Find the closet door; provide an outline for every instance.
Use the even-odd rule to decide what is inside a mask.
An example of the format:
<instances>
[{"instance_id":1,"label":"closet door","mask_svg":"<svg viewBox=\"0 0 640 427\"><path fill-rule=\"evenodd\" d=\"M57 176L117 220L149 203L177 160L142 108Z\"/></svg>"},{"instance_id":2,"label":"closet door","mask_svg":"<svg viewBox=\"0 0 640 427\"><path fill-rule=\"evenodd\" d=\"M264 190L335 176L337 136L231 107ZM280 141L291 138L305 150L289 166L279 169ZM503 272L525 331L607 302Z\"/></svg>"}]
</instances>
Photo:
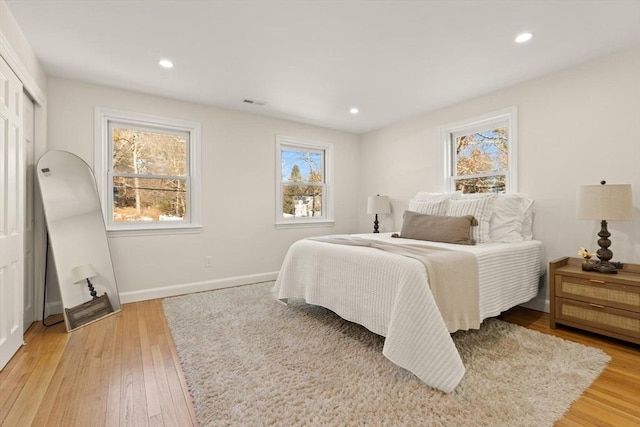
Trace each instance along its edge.
<instances>
[{"instance_id":1,"label":"closet door","mask_svg":"<svg viewBox=\"0 0 640 427\"><path fill-rule=\"evenodd\" d=\"M23 342L23 322L24 240L24 201L25 193L24 148L22 131L23 121L23 85L4 60L0 57L0 369L4 367Z\"/></svg>"}]
</instances>

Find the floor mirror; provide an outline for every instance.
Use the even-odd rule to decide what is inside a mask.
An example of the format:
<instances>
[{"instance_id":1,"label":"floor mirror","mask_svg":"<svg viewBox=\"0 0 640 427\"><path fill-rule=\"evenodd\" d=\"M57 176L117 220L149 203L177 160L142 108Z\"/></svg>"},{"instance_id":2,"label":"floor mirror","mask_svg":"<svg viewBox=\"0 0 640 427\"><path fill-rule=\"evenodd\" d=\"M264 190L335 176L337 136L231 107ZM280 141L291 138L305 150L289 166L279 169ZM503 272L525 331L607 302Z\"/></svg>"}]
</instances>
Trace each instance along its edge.
<instances>
[{"instance_id":1,"label":"floor mirror","mask_svg":"<svg viewBox=\"0 0 640 427\"><path fill-rule=\"evenodd\" d=\"M70 331L121 311L121 306L111 256L94 175L89 166L79 157L66 151L49 151L39 159L36 170L44 209L48 235L48 244L55 263L66 328Z\"/></svg>"}]
</instances>

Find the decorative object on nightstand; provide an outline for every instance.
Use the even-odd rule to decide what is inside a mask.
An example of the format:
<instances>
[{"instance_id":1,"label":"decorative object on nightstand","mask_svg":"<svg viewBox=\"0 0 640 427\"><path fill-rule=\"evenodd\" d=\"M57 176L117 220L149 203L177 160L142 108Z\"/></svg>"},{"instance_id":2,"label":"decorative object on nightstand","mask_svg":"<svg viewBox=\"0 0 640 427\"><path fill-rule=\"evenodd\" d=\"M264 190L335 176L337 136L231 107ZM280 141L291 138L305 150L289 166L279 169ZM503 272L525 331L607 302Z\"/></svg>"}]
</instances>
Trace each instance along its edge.
<instances>
[{"instance_id":1,"label":"decorative object on nightstand","mask_svg":"<svg viewBox=\"0 0 640 427\"><path fill-rule=\"evenodd\" d=\"M617 273L616 267L609 262L614 254L609 248L612 242L608 239L611 235L607 229L607 221L618 220L633 220L633 206L631 186L627 184L611 185L605 185L606 181L601 181L600 185L588 185L582 186L578 189L577 202L577 213L578 219L601 220L601 228L598 243L600 247L596 253L600 261L594 266L594 270L601 273Z\"/></svg>"},{"instance_id":2,"label":"decorative object on nightstand","mask_svg":"<svg viewBox=\"0 0 640 427\"><path fill-rule=\"evenodd\" d=\"M640 264L625 263L616 275L602 275L595 271L585 271L581 269L582 259L565 257L549 263L550 326L555 329L558 324L581 329L634 343L640 344Z\"/></svg>"},{"instance_id":3,"label":"decorative object on nightstand","mask_svg":"<svg viewBox=\"0 0 640 427\"><path fill-rule=\"evenodd\" d=\"M378 214L390 214L390 204L388 196L382 196L378 195L368 197L367 212L369 214L375 214L374 227L373 233L379 233L379 229Z\"/></svg>"},{"instance_id":4,"label":"decorative object on nightstand","mask_svg":"<svg viewBox=\"0 0 640 427\"><path fill-rule=\"evenodd\" d=\"M592 258L597 254L590 252L589 251L589 250L583 247L581 247L578 252L578 255L583 259L582 264L582 270L585 271L593 271L595 266L595 262Z\"/></svg>"},{"instance_id":5,"label":"decorative object on nightstand","mask_svg":"<svg viewBox=\"0 0 640 427\"><path fill-rule=\"evenodd\" d=\"M92 282L91 284L90 278L98 276L93 267L89 264L85 264L83 265L77 266L72 269L72 279L74 284L86 281L91 295L93 300L97 299L97 293L94 288Z\"/></svg>"}]
</instances>

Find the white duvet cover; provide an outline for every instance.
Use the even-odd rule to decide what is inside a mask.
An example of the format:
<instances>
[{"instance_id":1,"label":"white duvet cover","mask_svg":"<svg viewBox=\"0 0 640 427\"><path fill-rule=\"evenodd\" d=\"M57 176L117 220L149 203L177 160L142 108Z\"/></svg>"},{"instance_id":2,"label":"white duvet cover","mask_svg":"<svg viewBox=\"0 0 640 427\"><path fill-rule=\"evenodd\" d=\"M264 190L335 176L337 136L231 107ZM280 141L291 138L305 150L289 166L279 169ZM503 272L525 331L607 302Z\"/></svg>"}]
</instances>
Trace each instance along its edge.
<instances>
[{"instance_id":1,"label":"white duvet cover","mask_svg":"<svg viewBox=\"0 0 640 427\"><path fill-rule=\"evenodd\" d=\"M328 308L347 320L363 325L373 332L386 337L383 352L388 359L413 373L428 385L448 393L454 390L464 375L465 370L454 343L431 294L424 265L418 260L367 247L349 246L310 240L295 242L287 253L273 290L274 297L285 302L288 298L302 298L308 303ZM498 315L509 308L536 297L541 270L541 242L532 240L519 243L493 243L469 246L393 238L386 234L357 234L363 238L380 240L388 243L436 246L473 253L478 259L479 293L479 306L481 319Z\"/></svg>"}]
</instances>

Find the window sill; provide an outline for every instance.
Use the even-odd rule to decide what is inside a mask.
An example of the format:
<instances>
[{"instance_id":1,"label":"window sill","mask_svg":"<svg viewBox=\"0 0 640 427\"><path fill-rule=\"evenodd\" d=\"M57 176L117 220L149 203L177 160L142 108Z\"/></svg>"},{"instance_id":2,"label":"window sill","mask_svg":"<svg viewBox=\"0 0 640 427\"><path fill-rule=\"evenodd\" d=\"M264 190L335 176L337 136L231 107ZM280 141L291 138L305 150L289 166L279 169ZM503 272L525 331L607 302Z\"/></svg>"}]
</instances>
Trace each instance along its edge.
<instances>
[{"instance_id":1,"label":"window sill","mask_svg":"<svg viewBox=\"0 0 640 427\"><path fill-rule=\"evenodd\" d=\"M186 226L173 227L161 226L135 227L127 228L107 229L107 237L132 237L143 236L166 235L196 234L201 232L203 227L200 225L184 225Z\"/></svg>"},{"instance_id":2,"label":"window sill","mask_svg":"<svg viewBox=\"0 0 640 427\"><path fill-rule=\"evenodd\" d=\"M276 222L275 226L277 230L278 229L299 228L329 227L335 226L335 220L300 220L298 221Z\"/></svg>"}]
</instances>

